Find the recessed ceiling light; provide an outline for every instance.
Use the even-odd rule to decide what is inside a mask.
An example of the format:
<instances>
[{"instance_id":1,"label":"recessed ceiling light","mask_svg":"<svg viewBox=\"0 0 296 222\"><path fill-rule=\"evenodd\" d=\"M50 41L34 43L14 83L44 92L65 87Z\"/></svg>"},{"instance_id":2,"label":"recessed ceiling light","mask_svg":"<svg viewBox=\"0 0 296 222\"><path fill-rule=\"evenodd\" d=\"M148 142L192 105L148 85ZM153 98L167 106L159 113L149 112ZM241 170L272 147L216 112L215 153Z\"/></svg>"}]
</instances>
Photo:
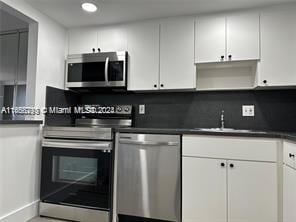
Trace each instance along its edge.
<instances>
[{"instance_id":1,"label":"recessed ceiling light","mask_svg":"<svg viewBox=\"0 0 296 222\"><path fill-rule=\"evenodd\" d=\"M97 7L96 4L88 2L84 2L86 3L82 3L82 5L81 5L83 10L87 11L88 12L93 12L97 11Z\"/></svg>"}]
</instances>

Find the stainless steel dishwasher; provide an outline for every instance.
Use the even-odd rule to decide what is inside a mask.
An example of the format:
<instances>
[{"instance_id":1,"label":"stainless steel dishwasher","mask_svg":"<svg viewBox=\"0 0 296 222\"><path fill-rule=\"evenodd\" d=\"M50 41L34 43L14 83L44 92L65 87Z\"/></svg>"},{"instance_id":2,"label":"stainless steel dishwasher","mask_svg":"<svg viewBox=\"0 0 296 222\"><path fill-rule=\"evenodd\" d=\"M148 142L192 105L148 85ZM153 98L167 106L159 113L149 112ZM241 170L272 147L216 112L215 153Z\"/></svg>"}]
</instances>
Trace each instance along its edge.
<instances>
[{"instance_id":1,"label":"stainless steel dishwasher","mask_svg":"<svg viewBox=\"0 0 296 222\"><path fill-rule=\"evenodd\" d=\"M177 135L138 134L121 133L119 137L117 171L117 214L162 220L180 222L181 203L180 205L181 195L181 183L180 172L181 160L180 156L181 154L180 145L181 137Z\"/></svg>"}]
</instances>

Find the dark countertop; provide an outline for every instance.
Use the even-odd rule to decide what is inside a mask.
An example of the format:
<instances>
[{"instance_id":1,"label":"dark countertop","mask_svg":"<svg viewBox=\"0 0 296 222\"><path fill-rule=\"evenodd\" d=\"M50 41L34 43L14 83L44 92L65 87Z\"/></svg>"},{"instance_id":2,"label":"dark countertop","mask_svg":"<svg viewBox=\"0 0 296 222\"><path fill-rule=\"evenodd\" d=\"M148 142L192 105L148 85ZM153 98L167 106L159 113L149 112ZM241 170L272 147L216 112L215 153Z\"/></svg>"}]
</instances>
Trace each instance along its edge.
<instances>
[{"instance_id":1,"label":"dark countertop","mask_svg":"<svg viewBox=\"0 0 296 222\"><path fill-rule=\"evenodd\" d=\"M113 130L116 132L127 133L141 133L162 134L175 134L173 135L180 134L208 135L227 136L234 136L253 137L274 138L284 139L291 140L296 142L296 132L283 132L267 131L245 130L220 131L215 131L202 129L196 128L198 129L191 129L167 128L118 128Z\"/></svg>"},{"instance_id":2,"label":"dark countertop","mask_svg":"<svg viewBox=\"0 0 296 222\"><path fill-rule=\"evenodd\" d=\"M21 124L23 125L26 124L30 125L34 124L38 125L43 124L43 121L41 120L0 120L0 126L3 125Z\"/></svg>"}]
</instances>

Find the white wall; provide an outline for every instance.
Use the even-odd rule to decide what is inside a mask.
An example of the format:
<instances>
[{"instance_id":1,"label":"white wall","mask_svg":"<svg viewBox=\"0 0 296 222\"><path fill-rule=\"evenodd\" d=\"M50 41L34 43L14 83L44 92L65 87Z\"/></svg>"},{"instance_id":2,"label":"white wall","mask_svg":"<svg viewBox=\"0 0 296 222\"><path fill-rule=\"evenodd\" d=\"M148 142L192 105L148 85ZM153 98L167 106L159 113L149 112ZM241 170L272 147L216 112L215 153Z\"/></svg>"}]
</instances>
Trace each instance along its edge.
<instances>
[{"instance_id":1,"label":"white wall","mask_svg":"<svg viewBox=\"0 0 296 222\"><path fill-rule=\"evenodd\" d=\"M45 105L45 91L47 85L62 88L64 87L64 75L66 39L66 29L57 23L31 6L23 0L1 0L6 4L28 17L29 27L29 50L33 51L34 44L34 40L37 40L36 56L32 53L28 60L28 67L27 82L28 80L27 103L30 105L34 104L37 106L41 107ZM35 57L37 60L37 64L34 64ZM31 31L38 31L38 35ZM7 9L4 4L1 8ZM20 16L17 12L15 16ZM34 67L36 70L36 77L35 74ZM32 22L34 19L37 23Z\"/></svg>"},{"instance_id":2,"label":"white wall","mask_svg":"<svg viewBox=\"0 0 296 222\"><path fill-rule=\"evenodd\" d=\"M23 222L33 217L37 214L37 206L39 198L40 170L41 151L40 138L40 125L0 125L0 222Z\"/></svg>"},{"instance_id":3,"label":"white wall","mask_svg":"<svg viewBox=\"0 0 296 222\"><path fill-rule=\"evenodd\" d=\"M37 206L39 198L41 147L40 143L39 126L24 126L0 125L0 222L23 222L37 215ZM23 0L2 0L5 4L0 3L0 8L10 11L10 6L18 11L12 11L12 15L21 18L25 15L25 20L29 23L29 36L28 45L29 51L27 77L28 84L27 97L27 104L41 107L45 105L45 91L47 85L64 88L64 69L66 38L66 30L61 26L29 5Z\"/></svg>"}]
</instances>

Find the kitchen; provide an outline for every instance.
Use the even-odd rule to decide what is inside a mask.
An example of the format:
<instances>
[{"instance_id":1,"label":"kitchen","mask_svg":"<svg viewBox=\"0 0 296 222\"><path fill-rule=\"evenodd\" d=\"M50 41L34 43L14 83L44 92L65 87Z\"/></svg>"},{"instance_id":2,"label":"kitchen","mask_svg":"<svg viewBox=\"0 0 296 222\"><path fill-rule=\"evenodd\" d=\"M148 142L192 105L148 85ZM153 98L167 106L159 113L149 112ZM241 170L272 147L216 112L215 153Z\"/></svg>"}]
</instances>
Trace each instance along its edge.
<instances>
[{"instance_id":1,"label":"kitchen","mask_svg":"<svg viewBox=\"0 0 296 222\"><path fill-rule=\"evenodd\" d=\"M296 147L295 142L296 74L295 54L296 40L296 3L292 1L231 1L222 3L215 1L137 1L90 1L4 0L0 2L1 27L8 26L10 20L21 26L1 28L1 62L0 107L31 107L29 115L20 115L20 109L9 115L2 112L0 123L0 221L45 221L49 220L133 222L171 221L196 222L201 221L262 222L296 222ZM14 57L5 58L15 45L16 62L12 63ZM82 3L95 3L86 7L93 12L83 12ZM18 36L12 44L5 37L9 35ZM7 70L13 74L7 79Z\"/></svg>"}]
</instances>

